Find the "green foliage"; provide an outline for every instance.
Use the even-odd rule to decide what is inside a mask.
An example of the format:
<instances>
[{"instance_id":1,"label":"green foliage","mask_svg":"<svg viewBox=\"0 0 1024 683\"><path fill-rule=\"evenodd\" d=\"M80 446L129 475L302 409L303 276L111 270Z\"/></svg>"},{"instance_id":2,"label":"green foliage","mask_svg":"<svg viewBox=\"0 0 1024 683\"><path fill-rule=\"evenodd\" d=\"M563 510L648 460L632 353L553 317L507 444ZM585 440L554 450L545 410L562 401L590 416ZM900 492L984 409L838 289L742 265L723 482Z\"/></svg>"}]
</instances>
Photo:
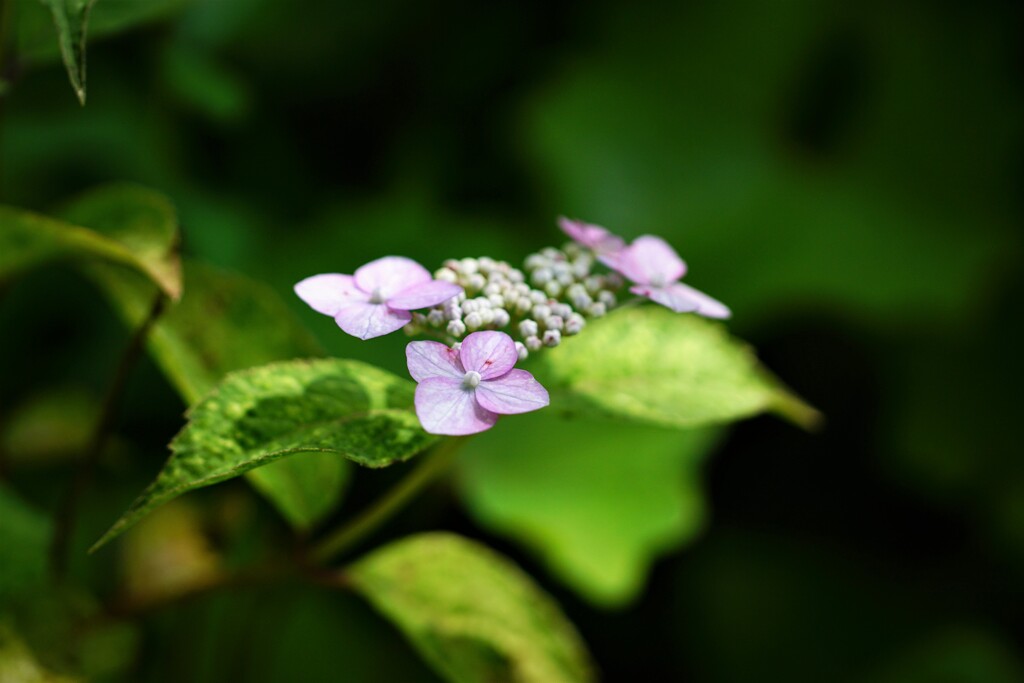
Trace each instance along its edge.
<instances>
[{"instance_id":1,"label":"green foliage","mask_svg":"<svg viewBox=\"0 0 1024 683\"><path fill-rule=\"evenodd\" d=\"M690 541L703 526L705 504L699 476L700 462L716 441L717 430L676 430L592 420L565 420L550 410L517 417L514 439L498 428L473 439L459 462L460 491L472 515L487 527L521 542L544 560L552 572L582 595L600 606L619 607L635 598L642 589L651 564L659 555Z\"/></svg>"},{"instance_id":2,"label":"green foliage","mask_svg":"<svg viewBox=\"0 0 1024 683\"><path fill-rule=\"evenodd\" d=\"M455 683L480 683L491 680L512 683L551 683L588 681L593 679L584 644L550 597L543 593L528 576L506 559L483 546L455 535L444 533L426 533L404 539L375 551L355 564L345 573L355 586L385 616L395 622L421 654L444 678Z\"/></svg>"},{"instance_id":3,"label":"green foliage","mask_svg":"<svg viewBox=\"0 0 1024 683\"><path fill-rule=\"evenodd\" d=\"M0 610L14 599L42 585L47 575L47 552L52 530L49 520L28 506L4 486L0 486Z\"/></svg>"},{"instance_id":4,"label":"green foliage","mask_svg":"<svg viewBox=\"0 0 1024 683\"><path fill-rule=\"evenodd\" d=\"M16 632L10 624L0 621L0 681L15 683L75 683L81 679L54 673L43 666L25 642Z\"/></svg>"},{"instance_id":5,"label":"green foliage","mask_svg":"<svg viewBox=\"0 0 1024 683\"><path fill-rule=\"evenodd\" d=\"M67 220L57 220L16 208L0 206L0 280L45 263L63 260L91 263L98 260L125 265L143 274L174 300L181 295L181 276L177 250L178 241L177 220L172 206L162 195L143 188L129 185L115 185L82 196L66 214Z\"/></svg>"},{"instance_id":6,"label":"green foliage","mask_svg":"<svg viewBox=\"0 0 1024 683\"><path fill-rule=\"evenodd\" d=\"M301 530L307 530L335 508L340 501L350 477L351 469L347 462L333 453L306 452L299 458L285 458L247 472L246 476L255 488L271 500L292 526Z\"/></svg>"},{"instance_id":7,"label":"green foliage","mask_svg":"<svg viewBox=\"0 0 1024 683\"><path fill-rule=\"evenodd\" d=\"M49 465L78 458L85 450L98 418L99 403L92 393L80 387L72 386L61 386L32 396L8 415L0 431L0 450L9 464L17 466L32 466Z\"/></svg>"},{"instance_id":8,"label":"green foliage","mask_svg":"<svg viewBox=\"0 0 1024 683\"><path fill-rule=\"evenodd\" d=\"M621 309L588 325L584 334L542 354L537 374L552 394L552 405L573 413L617 418L663 427L688 428L728 422L770 410L804 427L811 427L820 419L817 412L785 389L758 362L749 348L729 336L722 325L693 315L680 315L658 306Z\"/></svg>"},{"instance_id":9,"label":"green foliage","mask_svg":"<svg viewBox=\"0 0 1024 683\"><path fill-rule=\"evenodd\" d=\"M39 0L51 10L61 54L71 85L81 104L84 105L86 100L86 37L90 12L97 0Z\"/></svg>"},{"instance_id":10,"label":"green foliage","mask_svg":"<svg viewBox=\"0 0 1024 683\"><path fill-rule=\"evenodd\" d=\"M121 533L155 507L193 489L223 481L279 459L312 452L338 454L367 467L383 467L412 457L437 440L423 431L412 408L414 384L376 368L353 361L328 359L324 360L283 362L233 373L189 411L189 422L171 444L172 455L158 477L93 548L97 548Z\"/></svg>"},{"instance_id":11,"label":"green foliage","mask_svg":"<svg viewBox=\"0 0 1024 683\"><path fill-rule=\"evenodd\" d=\"M15 0L17 5L16 45L19 56L37 62L43 62L60 57L65 65L71 86L83 106L86 99L86 40L91 41L121 32L130 28L164 18L187 4L191 0L104 0L100 3L95 0ZM54 41L54 29L58 35Z\"/></svg>"}]
</instances>

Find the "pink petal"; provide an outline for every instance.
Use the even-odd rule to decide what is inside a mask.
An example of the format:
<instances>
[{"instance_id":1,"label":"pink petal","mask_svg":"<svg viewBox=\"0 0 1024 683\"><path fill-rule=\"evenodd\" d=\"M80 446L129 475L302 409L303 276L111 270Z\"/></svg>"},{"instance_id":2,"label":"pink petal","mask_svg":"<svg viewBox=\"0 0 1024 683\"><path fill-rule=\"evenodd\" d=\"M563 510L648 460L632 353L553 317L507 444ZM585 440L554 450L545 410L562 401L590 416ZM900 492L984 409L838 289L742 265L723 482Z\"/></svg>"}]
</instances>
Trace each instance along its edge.
<instances>
[{"instance_id":1,"label":"pink petal","mask_svg":"<svg viewBox=\"0 0 1024 683\"><path fill-rule=\"evenodd\" d=\"M379 291L382 297L387 298L417 284L428 282L432 279L430 274L423 266L412 260L404 257L388 256L373 261L357 269L354 275L357 286L369 294Z\"/></svg>"},{"instance_id":2,"label":"pink petal","mask_svg":"<svg viewBox=\"0 0 1024 683\"><path fill-rule=\"evenodd\" d=\"M561 216L558 221L560 227L569 237L578 243L593 250L599 254L611 254L620 250L625 246L624 240L600 226L566 218Z\"/></svg>"},{"instance_id":3,"label":"pink petal","mask_svg":"<svg viewBox=\"0 0 1024 683\"><path fill-rule=\"evenodd\" d=\"M687 285L680 283L674 283L666 287L657 288L644 285L634 285L629 291L644 296L679 313L692 312L711 318L725 319L731 317L731 311L725 305L709 296Z\"/></svg>"},{"instance_id":4,"label":"pink petal","mask_svg":"<svg viewBox=\"0 0 1024 683\"><path fill-rule=\"evenodd\" d=\"M445 377L432 377L419 382L415 392L415 405L417 414L424 429L431 434L456 435L471 434L487 430L495 424L498 418L496 414L481 407L476 400L474 390L463 388L461 380Z\"/></svg>"},{"instance_id":5,"label":"pink petal","mask_svg":"<svg viewBox=\"0 0 1024 683\"><path fill-rule=\"evenodd\" d=\"M351 335L364 340L381 336L399 329L411 320L412 315L405 311L393 311L383 304L355 303L341 310L335 317L336 322L342 330Z\"/></svg>"},{"instance_id":6,"label":"pink petal","mask_svg":"<svg viewBox=\"0 0 1024 683\"><path fill-rule=\"evenodd\" d=\"M302 300L319 313L334 316L343 308L355 303L366 302L369 296L357 288L352 276L339 274L322 274L309 277L301 281L294 286L294 291Z\"/></svg>"},{"instance_id":7,"label":"pink petal","mask_svg":"<svg viewBox=\"0 0 1024 683\"><path fill-rule=\"evenodd\" d=\"M623 252L614 267L623 275L637 284L650 285L662 287L680 279L686 273L686 265L670 245L660 238L648 235L637 238Z\"/></svg>"},{"instance_id":8,"label":"pink petal","mask_svg":"<svg viewBox=\"0 0 1024 683\"><path fill-rule=\"evenodd\" d=\"M387 303L392 309L411 310L431 307L443 303L460 294L464 290L459 285L445 281L431 280L405 289L387 299Z\"/></svg>"},{"instance_id":9,"label":"pink petal","mask_svg":"<svg viewBox=\"0 0 1024 683\"><path fill-rule=\"evenodd\" d=\"M431 341L412 341L406 347L406 354L409 373L417 382L433 377L447 377L462 380L466 373L459 359L459 352L442 343Z\"/></svg>"},{"instance_id":10,"label":"pink petal","mask_svg":"<svg viewBox=\"0 0 1024 683\"><path fill-rule=\"evenodd\" d=\"M464 368L468 371L476 371L485 380L503 375L513 368L518 359L518 354L513 340L507 333L496 331L482 331L473 333L465 337L460 348L460 359Z\"/></svg>"},{"instance_id":11,"label":"pink petal","mask_svg":"<svg viewBox=\"0 0 1024 683\"><path fill-rule=\"evenodd\" d=\"M528 412L549 406L549 396L547 391L527 370L513 369L504 376L491 380L481 382L476 389L476 401L486 410L500 414L514 414Z\"/></svg>"}]
</instances>

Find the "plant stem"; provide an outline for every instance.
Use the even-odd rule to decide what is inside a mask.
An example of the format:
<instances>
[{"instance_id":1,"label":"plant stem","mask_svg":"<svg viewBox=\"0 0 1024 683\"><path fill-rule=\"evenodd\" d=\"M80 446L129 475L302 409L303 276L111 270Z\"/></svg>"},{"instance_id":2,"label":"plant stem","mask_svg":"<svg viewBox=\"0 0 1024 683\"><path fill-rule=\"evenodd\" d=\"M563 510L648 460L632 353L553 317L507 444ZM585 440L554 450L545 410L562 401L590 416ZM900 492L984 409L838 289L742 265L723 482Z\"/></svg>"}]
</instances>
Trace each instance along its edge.
<instances>
[{"instance_id":1,"label":"plant stem","mask_svg":"<svg viewBox=\"0 0 1024 683\"><path fill-rule=\"evenodd\" d=\"M466 437L454 437L444 441L434 448L417 467L385 494L352 520L331 533L312 549L311 557L316 563L325 564L357 544L403 508L424 488L447 469L466 440Z\"/></svg>"},{"instance_id":2,"label":"plant stem","mask_svg":"<svg viewBox=\"0 0 1024 683\"><path fill-rule=\"evenodd\" d=\"M51 551L51 565L55 578L60 579L66 575L71 542L74 530L75 513L81 498L90 485L98 462L113 429L119 406L132 371L143 352L146 340L151 329L163 312L167 299L162 292L158 292L147 316L138 327L122 354L101 408L98 422L61 507L58 511Z\"/></svg>"}]
</instances>

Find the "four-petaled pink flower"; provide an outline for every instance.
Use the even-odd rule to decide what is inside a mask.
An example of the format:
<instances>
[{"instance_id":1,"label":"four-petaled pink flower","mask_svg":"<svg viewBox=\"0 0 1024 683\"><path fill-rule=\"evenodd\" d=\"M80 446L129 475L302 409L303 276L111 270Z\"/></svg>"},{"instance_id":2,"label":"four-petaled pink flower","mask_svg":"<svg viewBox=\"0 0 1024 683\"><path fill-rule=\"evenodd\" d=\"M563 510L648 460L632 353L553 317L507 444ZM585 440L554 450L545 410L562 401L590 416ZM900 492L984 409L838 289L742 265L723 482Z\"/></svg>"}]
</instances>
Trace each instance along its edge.
<instances>
[{"instance_id":1,"label":"four-petaled pink flower","mask_svg":"<svg viewBox=\"0 0 1024 683\"><path fill-rule=\"evenodd\" d=\"M343 331L364 340L384 335L399 329L412 320L410 311L440 304L458 295L464 290L454 283L435 280L423 266L405 257L388 256L373 261L357 269L354 276L339 274L322 274L309 277L296 284L294 288L296 294L316 311L333 317Z\"/></svg>"},{"instance_id":2,"label":"four-petaled pink flower","mask_svg":"<svg viewBox=\"0 0 1024 683\"><path fill-rule=\"evenodd\" d=\"M559 217L558 222L560 227L569 237L582 246L592 250L599 261L613 268L619 255L625 246L625 241L620 237L612 233L603 227L563 217Z\"/></svg>"},{"instance_id":3,"label":"four-petaled pink flower","mask_svg":"<svg viewBox=\"0 0 1024 683\"><path fill-rule=\"evenodd\" d=\"M679 281L686 272L686 265L670 245L660 238L648 235L639 237L621 251L613 267L623 275L635 283L630 289L632 293L646 297L677 312L692 312L711 318L728 318L732 314L727 306L709 296Z\"/></svg>"},{"instance_id":4,"label":"four-petaled pink flower","mask_svg":"<svg viewBox=\"0 0 1024 683\"><path fill-rule=\"evenodd\" d=\"M542 408L549 404L548 392L529 372L513 368L519 356L512 338L503 332L481 331L467 335L458 350L440 343L429 341L416 341L408 343L406 350L409 372L418 383L415 394L416 412L425 430L432 434L463 435L485 431L495 424L499 415L524 413Z\"/></svg>"}]
</instances>

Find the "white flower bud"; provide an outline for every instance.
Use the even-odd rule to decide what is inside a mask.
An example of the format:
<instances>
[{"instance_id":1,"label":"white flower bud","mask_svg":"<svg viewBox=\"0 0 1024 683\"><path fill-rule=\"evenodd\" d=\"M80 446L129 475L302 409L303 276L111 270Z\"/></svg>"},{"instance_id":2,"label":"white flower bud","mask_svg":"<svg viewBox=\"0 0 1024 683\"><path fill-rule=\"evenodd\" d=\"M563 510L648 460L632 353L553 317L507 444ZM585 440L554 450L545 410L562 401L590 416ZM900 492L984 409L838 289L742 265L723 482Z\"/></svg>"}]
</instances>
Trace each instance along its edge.
<instances>
[{"instance_id":1,"label":"white flower bud","mask_svg":"<svg viewBox=\"0 0 1024 683\"><path fill-rule=\"evenodd\" d=\"M545 286L545 292L552 298L560 296L562 289L562 285L557 281L553 280L548 282Z\"/></svg>"},{"instance_id":2,"label":"white flower bud","mask_svg":"<svg viewBox=\"0 0 1024 683\"><path fill-rule=\"evenodd\" d=\"M529 351L537 351L543 347L543 343L539 337L535 336L530 336L525 339L525 345Z\"/></svg>"},{"instance_id":3,"label":"white flower bud","mask_svg":"<svg viewBox=\"0 0 1024 683\"><path fill-rule=\"evenodd\" d=\"M456 272L447 267L443 267L434 273L434 279L454 283L458 280Z\"/></svg>"},{"instance_id":4,"label":"white flower bud","mask_svg":"<svg viewBox=\"0 0 1024 683\"><path fill-rule=\"evenodd\" d=\"M524 273L517 269L510 269L507 274L507 277L510 282L518 284L524 283L525 279Z\"/></svg>"},{"instance_id":5,"label":"white flower bud","mask_svg":"<svg viewBox=\"0 0 1024 683\"><path fill-rule=\"evenodd\" d=\"M518 299L516 303L516 311L520 314L526 313L532 309L533 301L527 297L523 297Z\"/></svg>"},{"instance_id":6,"label":"white flower bud","mask_svg":"<svg viewBox=\"0 0 1024 683\"><path fill-rule=\"evenodd\" d=\"M598 294L598 301L604 304L609 309L614 307L617 303L617 299L615 295L610 291L605 290Z\"/></svg>"},{"instance_id":7,"label":"white flower bud","mask_svg":"<svg viewBox=\"0 0 1024 683\"><path fill-rule=\"evenodd\" d=\"M545 257L551 261L564 261L565 257L564 253L557 249L552 247L547 247L541 250L541 255Z\"/></svg>"},{"instance_id":8,"label":"white flower bud","mask_svg":"<svg viewBox=\"0 0 1024 683\"><path fill-rule=\"evenodd\" d=\"M572 307L567 304L559 302L557 302L550 305L552 315L558 316L564 319L568 318L573 312Z\"/></svg>"},{"instance_id":9,"label":"white flower bud","mask_svg":"<svg viewBox=\"0 0 1024 683\"><path fill-rule=\"evenodd\" d=\"M545 304L549 298L545 292L535 289L531 289L529 293L529 297L534 304Z\"/></svg>"},{"instance_id":10,"label":"white flower bud","mask_svg":"<svg viewBox=\"0 0 1024 683\"><path fill-rule=\"evenodd\" d=\"M484 322L483 318L479 312L474 311L466 315L464 319L465 327L471 330L476 330L483 326Z\"/></svg>"},{"instance_id":11,"label":"white flower bud","mask_svg":"<svg viewBox=\"0 0 1024 683\"><path fill-rule=\"evenodd\" d=\"M537 253L529 255L525 260L524 263L525 268L529 271L533 271L539 268L545 267L548 263L548 259Z\"/></svg>"},{"instance_id":12,"label":"white flower bud","mask_svg":"<svg viewBox=\"0 0 1024 683\"><path fill-rule=\"evenodd\" d=\"M570 274L571 268L570 264L566 262L557 262L552 265L550 269L553 277L559 279L562 277Z\"/></svg>"},{"instance_id":13,"label":"white flower bud","mask_svg":"<svg viewBox=\"0 0 1024 683\"><path fill-rule=\"evenodd\" d=\"M484 276L478 273L474 273L466 279L466 288L474 291L480 291L486 284L486 280Z\"/></svg>"},{"instance_id":14,"label":"white flower bud","mask_svg":"<svg viewBox=\"0 0 1024 683\"><path fill-rule=\"evenodd\" d=\"M566 287L576 282L572 273L566 273L558 276L557 281L562 287Z\"/></svg>"},{"instance_id":15,"label":"white flower bud","mask_svg":"<svg viewBox=\"0 0 1024 683\"><path fill-rule=\"evenodd\" d=\"M531 282L538 287L542 287L547 283L552 280L553 276L551 269L547 268L539 268L532 273L531 278Z\"/></svg>"},{"instance_id":16,"label":"white flower bud","mask_svg":"<svg viewBox=\"0 0 1024 683\"><path fill-rule=\"evenodd\" d=\"M561 317L556 315L552 315L545 319L544 322L545 327L549 330L562 330L564 325L564 321Z\"/></svg>"},{"instance_id":17,"label":"white flower bud","mask_svg":"<svg viewBox=\"0 0 1024 683\"><path fill-rule=\"evenodd\" d=\"M595 317L603 317L606 313L606 308L604 304L599 302L595 302L588 307L587 312L590 316Z\"/></svg>"},{"instance_id":18,"label":"white flower bud","mask_svg":"<svg viewBox=\"0 0 1024 683\"><path fill-rule=\"evenodd\" d=\"M444 261L443 266L451 270L456 273L461 273L461 262L456 259L448 259Z\"/></svg>"},{"instance_id":19,"label":"white flower bud","mask_svg":"<svg viewBox=\"0 0 1024 683\"><path fill-rule=\"evenodd\" d=\"M473 258L464 258L460 261L462 272L468 275L474 274L478 272L478 261Z\"/></svg>"},{"instance_id":20,"label":"white flower bud","mask_svg":"<svg viewBox=\"0 0 1024 683\"><path fill-rule=\"evenodd\" d=\"M551 315L551 310L549 306L545 304L538 304L533 307L532 312L532 317L538 320L543 320Z\"/></svg>"},{"instance_id":21,"label":"white flower bud","mask_svg":"<svg viewBox=\"0 0 1024 683\"><path fill-rule=\"evenodd\" d=\"M460 337L466 333L466 324L461 320L451 320L448 324L446 329L448 334L456 338Z\"/></svg>"},{"instance_id":22,"label":"white flower bud","mask_svg":"<svg viewBox=\"0 0 1024 683\"><path fill-rule=\"evenodd\" d=\"M490 296L499 294L502 290L501 286L497 282L491 281L483 288L483 294L488 297Z\"/></svg>"},{"instance_id":23,"label":"white flower bud","mask_svg":"<svg viewBox=\"0 0 1024 683\"><path fill-rule=\"evenodd\" d=\"M525 338L525 337L536 336L538 333L538 326L537 322L531 319L525 319L519 323L518 327L520 335Z\"/></svg>"},{"instance_id":24,"label":"white flower bud","mask_svg":"<svg viewBox=\"0 0 1024 683\"><path fill-rule=\"evenodd\" d=\"M427 322L434 327L439 327L446 319L444 310L435 308L429 311L427 315Z\"/></svg>"},{"instance_id":25,"label":"white flower bud","mask_svg":"<svg viewBox=\"0 0 1024 683\"><path fill-rule=\"evenodd\" d=\"M566 335L573 335L577 334L582 330L586 323L585 318L578 313L572 313L568 318L565 323L564 331Z\"/></svg>"},{"instance_id":26,"label":"white flower bud","mask_svg":"<svg viewBox=\"0 0 1024 683\"><path fill-rule=\"evenodd\" d=\"M463 314L468 314L476 312L479 308L479 302L475 299L468 299L462 303L461 307Z\"/></svg>"},{"instance_id":27,"label":"white flower bud","mask_svg":"<svg viewBox=\"0 0 1024 683\"><path fill-rule=\"evenodd\" d=\"M449 307L445 307L443 315L446 320L452 321L461 319L463 314L463 309L458 305Z\"/></svg>"},{"instance_id":28,"label":"white flower bud","mask_svg":"<svg viewBox=\"0 0 1024 683\"><path fill-rule=\"evenodd\" d=\"M585 291L569 297L572 305L575 309L585 310L593 301L589 294L588 295Z\"/></svg>"},{"instance_id":29,"label":"white flower bud","mask_svg":"<svg viewBox=\"0 0 1024 683\"><path fill-rule=\"evenodd\" d=\"M457 351L461 349L462 343L461 341L455 341L451 346L452 349Z\"/></svg>"},{"instance_id":30,"label":"white flower bud","mask_svg":"<svg viewBox=\"0 0 1024 683\"><path fill-rule=\"evenodd\" d=\"M580 245L574 242L569 242L562 246L562 251L571 258L576 258L585 253Z\"/></svg>"},{"instance_id":31,"label":"white flower bud","mask_svg":"<svg viewBox=\"0 0 1024 683\"><path fill-rule=\"evenodd\" d=\"M493 294L488 297L489 302L492 307L499 308L504 307L505 303L504 297L500 294Z\"/></svg>"},{"instance_id":32,"label":"white flower bud","mask_svg":"<svg viewBox=\"0 0 1024 683\"><path fill-rule=\"evenodd\" d=\"M497 266L497 262L493 259L489 257L482 257L478 259L477 264L480 271L486 274L494 270Z\"/></svg>"},{"instance_id":33,"label":"white flower bud","mask_svg":"<svg viewBox=\"0 0 1024 683\"><path fill-rule=\"evenodd\" d=\"M510 322L510 314L503 308L495 308L492 312L492 322L496 327L501 328L507 326Z\"/></svg>"},{"instance_id":34,"label":"white flower bud","mask_svg":"<svg viewBox=\"0 0 1024 683\"><path fill-rule=\"evenodd\" d=\"M546 330L543 336L543 343L545 346L552 347L558 346L561 340L561 333L557 330Z\"/></svg>"},{"instance_id":35,"label":"white flower bud","mask_svg":"<svg viewBox=\"0 0 1024 683\"><path fill-rule=\"evenodd\" d=\"M591 276L584 279L584 284L588 292L592 295L596 295L604 287L604 279L600 276Z\"/></svg>"},{"instance_id":36,"label":"white flower bud","mask_svg":"<svg viewBox=\"0 0 1024 683\"><path fill-rule=\"evenodd\" d=\"M411 322L402 327L403 331L406 335L411 337L418 335L421 331L421 326Z\"/></svg>"},{"instance_id":37,"label":"white flower bud","mask_svg":"<svg viewBox=\"0 0 1024 683\"><path fill-rule=\"evenodd\" d=\"M522 342L516 341L515 346L517 353L519 361L524 361L529 357L529 352L526 346Z\"/></svg>"}]
</instances>

